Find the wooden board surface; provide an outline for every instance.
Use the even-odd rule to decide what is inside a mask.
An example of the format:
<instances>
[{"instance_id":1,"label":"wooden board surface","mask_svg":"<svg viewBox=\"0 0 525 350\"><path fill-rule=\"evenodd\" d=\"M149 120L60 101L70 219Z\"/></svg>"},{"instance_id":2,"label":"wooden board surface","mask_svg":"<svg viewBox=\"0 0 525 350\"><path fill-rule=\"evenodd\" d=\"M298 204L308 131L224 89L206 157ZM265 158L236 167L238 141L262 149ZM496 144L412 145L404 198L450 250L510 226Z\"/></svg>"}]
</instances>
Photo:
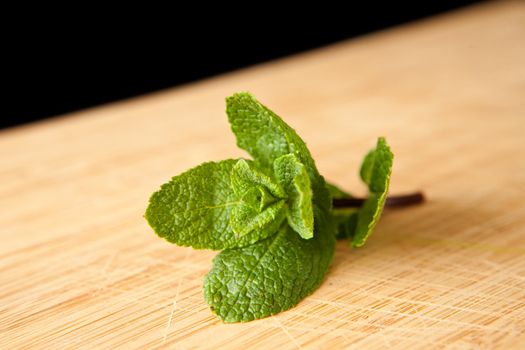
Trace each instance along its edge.
<instances>
[{"instance_id":1,"label":"wooden board surface","mask_svg":"<svg viewBox=\"0 0 525 350\"><path fill-rule=\"evenodd\" d=\"M496 349L525 348L525 315L525 1L487 3L422 22L157 94L0 132L0 349L122 348L263 348L288 349L301 348L402 349L413 348ZM423 189L430 200L423 206L386 213L366 247L355 251L339 242L332 267L320 289L291 310L266 319L244 324L223 325L208 309L201 291L203 278L210 267L215 252L176 247L154 236L142 216L150 193L173 175L204 161L245 155L236 146L225 117L224 97L238 90L249 90L286 119L305 138L326 178L356 193L365 193L356 175L361 158L381 134L388 138L396 155L391 193Z\"/></svg>"}]
</instances>

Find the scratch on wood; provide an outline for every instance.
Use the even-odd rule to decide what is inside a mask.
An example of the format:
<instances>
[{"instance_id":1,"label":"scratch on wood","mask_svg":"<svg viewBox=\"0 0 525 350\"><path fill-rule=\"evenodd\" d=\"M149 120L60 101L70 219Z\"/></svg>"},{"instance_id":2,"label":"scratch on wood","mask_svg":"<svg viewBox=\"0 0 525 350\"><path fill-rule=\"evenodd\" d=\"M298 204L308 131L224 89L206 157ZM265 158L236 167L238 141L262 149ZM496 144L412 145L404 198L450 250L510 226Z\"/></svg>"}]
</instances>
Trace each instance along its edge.
<instances>
[{"instance_id":1,"label":"scratch on wood","mask_svg":"<svg viewBox=\"0 0 525 350\"><path fill-rule=\"evenodd\" d=\"M172 306L172 307L165 330L163 338L163 343L165 343L168 335L169 329L171 326L172 321L175 309L176 309L176 300L174 300Z\"/></svg>"},{"instance_id":2,"label":"scratch on wood","mask_svg":"<svg viewBox=\"0 0 525 350\"><path fill-rule=\"evenodd\" d=\"M290 339L298 349L303 349L302 347L297 341L288 331L284 326L278 319L277 317L272 317L278 326Z\"/></svg>"}]
</instances>

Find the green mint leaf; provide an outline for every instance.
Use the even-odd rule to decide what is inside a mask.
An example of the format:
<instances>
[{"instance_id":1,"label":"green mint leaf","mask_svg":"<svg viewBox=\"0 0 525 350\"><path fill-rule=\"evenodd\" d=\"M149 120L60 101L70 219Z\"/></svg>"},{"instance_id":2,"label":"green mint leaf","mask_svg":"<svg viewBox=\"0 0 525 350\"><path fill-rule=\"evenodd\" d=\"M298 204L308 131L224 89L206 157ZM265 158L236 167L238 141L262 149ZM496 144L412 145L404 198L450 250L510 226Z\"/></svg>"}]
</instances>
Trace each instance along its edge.
<instances>
[{"instance_id":1,"label":"green mint leaf","mask_svg":"<svg viewBox=\"0 0 525 350\"><path fill-rule=\"evenodd\" d=\"M236 136L238 146L248 152L262 169L272 169L274 161L281 156L293 153L306 168L312 185L314 205L318 206L325 211L329 211L331 207L331 199L325 185L324 179L319 175L313 159L306 145L293 129L289 126L278 116L259 102L250 94L246 92L241 92L226 98L227 106L226 112L233 132Z\"/></svg>"},{"instance_id":2,"label":"green mint leaf","mask_svg":"<svg viewBox=\"0 0 525 350\"><path fill-rule=\"evenodd\" d=\"M305 144L293 129L286 124L282 119L255 99L250 93L242 92L226 98L227 108L226 110L233 133L237 136L237 143L240 148L244 149L253 156L254 160L264 168L271 169L275 160L279 157L288 154L293 153L297 155L302 163L311 168L315 168L313 160Z\"/></svg>"},{"instance_id":3,"label":"green mint leaf","mask_svg":"<svg viewBox=\"0 0 525 350\"><path fill-rule=\"evenodd\" d=\"M267 206L261 210L250 205L238 204L232 211L230 219L230 225L232 229L237 235L244 236L254 231L258 231L257 235L267 237L277 231L286 216L285 200L281 200Z\"/></svg>"},{"instance_id":4,"label":"green mint leaf","mask_svg":"<svg viewBox=\"0 0 525 350\"><path fill-rule=\"evenodd\" d=\"M312 200L312 191L309 177L305 167L297 158L294 154L289 154L277 158L274 163L274 172L276 177L289 197L288 203L289 207L287 218L289 224L303 239L309 239L313 237L314 223Z\"/></svg>"},{"instance_id":5,"label":"green mint leaf","mask_svg":"<svg viewBox=\"0 0 525 350\"><path fill-rule=\"evenodd\" d=\"M242 236L246 235L253 231L259 231L259 236L265 237L276 232L280 226L286 215L285 201L280 198L286 198L286 194L280 185L254 167L253 163L240 159L232 170L231 181L234 192L240 197L240 203L232 210L230 220L230 226L235 233Z\"/></svg>"},{"instance_id":6,"label":"green mint leaf","mask_svg":"<svg viewBox=\"0 0 525 350\"><path fill-rule=\"evenodd\" d=\"M247 189L241 197L241 204L248 207L252 209L257 213L261 213L266 207L275 202L281 200L276 198L269 193L268 189L262 186L258 186Z\"/></svg>"},{"instance_id":7,"label":"green mint leaf","mask_svg":"<svg viewBox=\"0 0 525 350\"><path fill-rule=\"evenodd\" d=\"M268 189L268 190L275 198L286 198L286 194L279 184L274 181L268 176L256 169L252 162L249 162L241 158L234 167L231 178L232 185L235 192L240 196L244 194L248 190L256 186L262 186Z\"/></svg>"},{"instance_id":8,"label":"green mint leaf","mask_svg":"<svg viewBox=\"0 0 525 350\"><path fill-rule=\"evenodd\" d=\"M314 239L304 240L285 223L277 234L247 247L226 250L217 255L213 262L213 267L206 277L204 285L204 297L213 310L224 322L244 322L269 316L291 308L306 296L312 293L321 283L331 262L335 246L335 229L333 221L321 211L316 210L315 231Z\"/></svg>"},{"instance_id":9,"label":"green mint leaf","mask_svg":"<svg viewBox=\"0 0 525 350\"><path fill-rule=\"evenodd\" d=\"M180 246L190 246L197 249L223 249L246 246L264 238L273 233L266 230L259 231L255 230L245 235L237 235L230 226L230 218L233 209L241 203L241 198L233 189L231 181L232 171L238 160L224 160L226 161L204 163L181 174L174 177L151 196L145 217L157 235Z\"/></svg>"},{"instance_id":10,"label":"green mint leaf","mask_svg":"<svg viewBox=\"0 0 525 350\"><path fill-rule=\"evenodd\" d=\"M360 172L362 180L368 185L370 193L368 198L360 209L358 214L355 232L352 239L352 244L355 248L363 246L379 219L385 203L388 192L389 183L393 162L393 155L384 138L379 138L375 149L371 151L365 156Z\"/></svg>"}]
</instances>

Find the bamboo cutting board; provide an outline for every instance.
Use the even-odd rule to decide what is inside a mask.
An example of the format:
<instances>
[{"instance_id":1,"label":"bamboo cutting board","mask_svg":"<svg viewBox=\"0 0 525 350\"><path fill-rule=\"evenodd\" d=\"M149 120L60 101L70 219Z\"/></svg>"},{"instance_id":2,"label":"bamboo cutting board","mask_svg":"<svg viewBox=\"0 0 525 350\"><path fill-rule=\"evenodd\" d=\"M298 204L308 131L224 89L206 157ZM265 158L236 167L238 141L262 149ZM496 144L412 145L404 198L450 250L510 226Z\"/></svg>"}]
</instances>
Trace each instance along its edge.
<instances>
[{"instance_id":1,"label":"bamboo cutting board","mask_svg":"<svg viewBox=\"0 0 525 350\"><path fill-rule=\"evenodd\" d=\"M492 2L421 22L161 93L0 132L0 349L134 348L224 348L405 349L409 348L496 349L525 348L525 2ZM356 175L363 154L375 144L376 136L386 135L396 155L391 193L423 189L429 200L422 206L386 212L366 247L354 251L340 241L332 266L321 288L290 311L265 319L244 324L222 324L208 309L200 289L215 252L176 247L156 237L142 217L150 193L172 176L201 162L246 155L237 149L225 117L224 97L238 90L249 90L293 125L307 142L324 176L358 195L365 192Z\"/></svg>"}]
</instances>

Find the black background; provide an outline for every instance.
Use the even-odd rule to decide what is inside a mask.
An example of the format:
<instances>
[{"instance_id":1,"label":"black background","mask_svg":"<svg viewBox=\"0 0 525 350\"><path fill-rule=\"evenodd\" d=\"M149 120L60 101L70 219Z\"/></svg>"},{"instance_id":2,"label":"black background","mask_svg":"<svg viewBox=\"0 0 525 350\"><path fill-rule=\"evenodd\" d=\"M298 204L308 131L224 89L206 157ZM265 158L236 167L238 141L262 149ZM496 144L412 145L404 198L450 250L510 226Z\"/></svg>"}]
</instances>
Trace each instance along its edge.
<instances>
[{"instance_id":1,"label":"black background","mask_svg":"<svg viewBox=\"0 0 525 350\"><path fill-rule=\"evenodd\" d=\"M5 62L1 81L5 92L0 128L12 126L166 88L343 40L457 8L480 1L465 0L447 1L428 0L410 3L390 2L368 2L359 6L345 4L342 8L311 8L308 17L293 11L284 15L272 7L265 13L247 9L243 15L221 16L213 21L197 12L171 11L161 18L149 15L124 19L126 23L116 25L111 15L105 18L97 16L81 20L71 14L58 22L42 17L28 30L10 37L3 44ZM116 12L120 19L125 16Z\"/></svg>"}]
</instances>

